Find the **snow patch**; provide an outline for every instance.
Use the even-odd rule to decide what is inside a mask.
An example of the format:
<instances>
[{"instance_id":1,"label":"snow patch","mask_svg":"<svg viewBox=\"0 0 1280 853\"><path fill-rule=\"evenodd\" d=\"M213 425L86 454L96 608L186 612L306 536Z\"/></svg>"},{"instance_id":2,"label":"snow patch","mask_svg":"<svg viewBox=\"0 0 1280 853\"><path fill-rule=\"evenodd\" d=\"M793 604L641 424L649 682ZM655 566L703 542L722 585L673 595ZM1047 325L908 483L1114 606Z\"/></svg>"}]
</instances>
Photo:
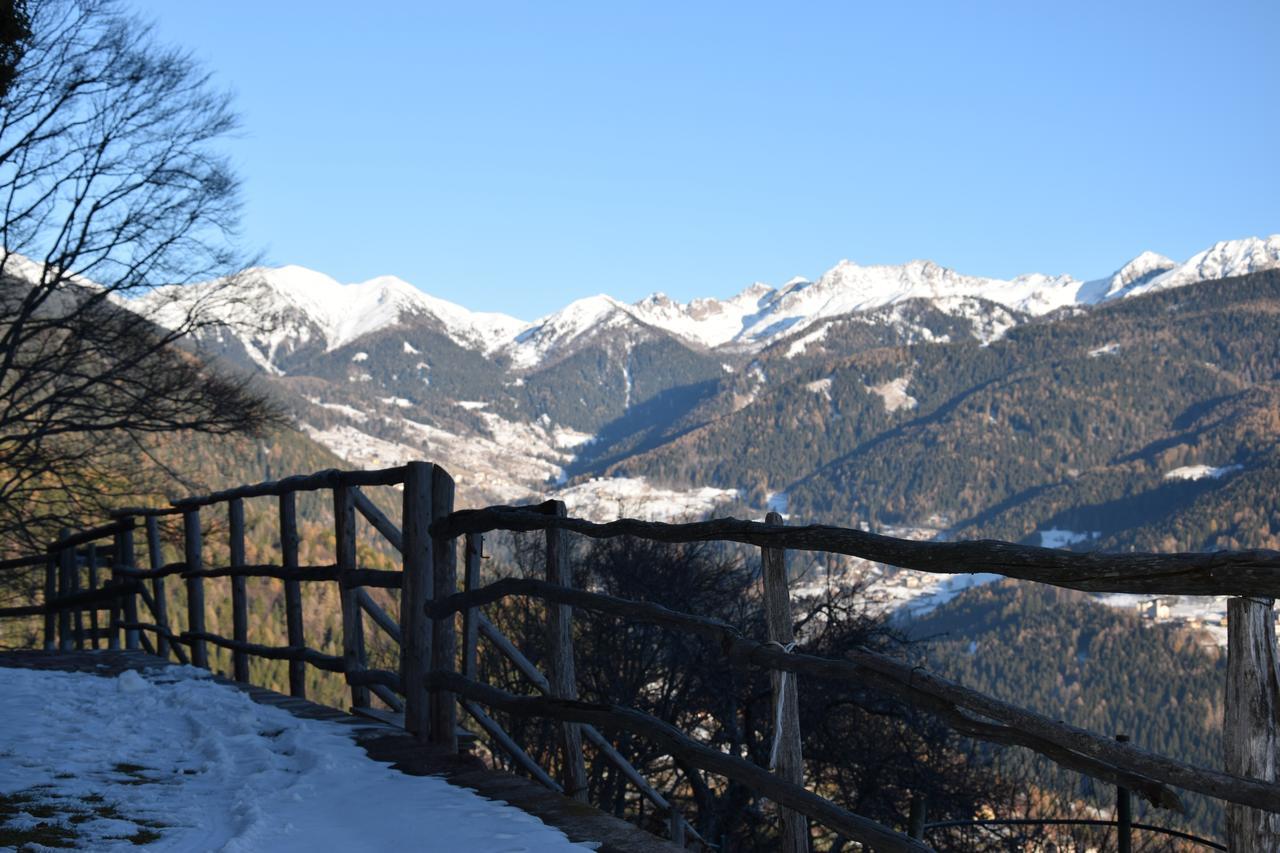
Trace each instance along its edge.
<instances>
[{"instance_id":1,"label":"snow patch","mask_svg":"<svg viewBox=\"0 0 1280 853\"><path fill-rule=\"evenodd\" d=\"M405 354L420 354L420 351L411 345L408 341L403 341L403 350Z\"/></svg>"},{"instance_id":2,"label":"snow patch","mask_svg":"<svg viewBox=\"0 0 1280 853\"><path fill-rule=\"evenodd\" d=\"M307 401L321 408L337 412L357 422L365 422L369 416L366 413L348 405L322 402L319 398L305 397Z\"/></svg>"},{"instance_id":3,"label":"snow patch","mask_svg":"<svg viewBox=\"0 0 1280 853\"><path fill-rule=\"evenodd\" d=\"M818 394L825 397L829 401L832 399L831 394L832 378L826 378L806 383L805 388L812 393Z\"/></svg>"},{"instance_id":4,"label":"snow patch","mask_svg":"<svg viewBox=\"0 0 1280 853\"><path fill-rule=\"evenodd\" d=\"M886 412L892 413L900 409L912 410L917 407L918 401L906 393L910 382L910 376L903 376L874 386L864 386L866 391L881 396Z\"/></svg>"},{"instance_id":5,"label":"snow patch","mask_svg":"<svg viewBox=\"0 0 1280 853\"><path fill-rule=\"evenodd\" d=\"M1219 479L1225 476L1244 469L1242 465L1235 464L1219 467L1200 464L1175 468L1165 473L1163 480L1185 480L1194 481L1204 479Z\"/></svg>"},{"instance_id":6,"label":"snow patch","mask_svg":"<svg viewBox=\"0 0 1280 853\"><path fill-rule=\"evenodd\" d=\"M169 667L110 679L88 674L0 668L0 715L9 734L0 755L0 793L29 792L58 809L92 815L95 804L108 804L119 817L75 824L83 848L114 853L139 849L125 837L153 825L160 838L146 845L148 850L294 851L423 849L424 838L432 849L498 853L518 849L535 853L590 850L591 844L572 844L562 833L524 812L433 777L407 775L369 758L344 724L300 719L279 708L258 704L236 689L212 682L205 672L187 667Z\"/></svg>"},{"instance_id":7,"label":"snow patch","mask_svg":"<svg viewBox=\"0 0 1280 853\"><path fill-rule=\"evenodd\" d=\"M1040 547L1048 548L1061 549L1077 544L1100 538L1102 531L1080 532L1065 529L1052 528L1037 531L1040 538Z\"/></svg>"},{"instance_id":8,"label":"snow patch","mask_svg":"<svg viewBox=\"0 0 1280 853\"><path fill-rule=\"evenodd\" d=\"M831 324L828 323L816 330L800 337L789 345L785 354L786 358L790 359L802 354L807 350L810 345L819 342L825 338L831 328Z\"/></svg>"},{"instance_id":9,"label":"snow patch","mask_svg":"<svg viewBox=\"0 0 1280 853\"><path fill-rule=\"evenodd\" d=\"M1107 355L1114 355L1119 353L1121 349L1120 344L1113 342L1089 351L1087 355L1091 358L1095 358Z\"/></svg>"},{"instance_id":10,"label":"snow patch","mask_svg":"<svg viewBox=\"0 0 1280 853\"><path fill-rule=\"evenodd\" d=\"M367 361L369 357L367 352L360 351L354 354L351 358L351 362L359 363Z\"/></svg>"},{"instance_id":11,"label":"snow patch","mask_svg":"<svg viewBox=\"0 0 1280 853\"><path fill-rule=\"evenodd\" d=\"M735 500L738 495L737 490L708 487L684 490L668 489L652 485L643 478L594 478L587 482L559 489L555 496L565 502L570 515L601 522L627 517L651 520L697 519L707 516L722 504Z\"/></svg>"}]
</instances>

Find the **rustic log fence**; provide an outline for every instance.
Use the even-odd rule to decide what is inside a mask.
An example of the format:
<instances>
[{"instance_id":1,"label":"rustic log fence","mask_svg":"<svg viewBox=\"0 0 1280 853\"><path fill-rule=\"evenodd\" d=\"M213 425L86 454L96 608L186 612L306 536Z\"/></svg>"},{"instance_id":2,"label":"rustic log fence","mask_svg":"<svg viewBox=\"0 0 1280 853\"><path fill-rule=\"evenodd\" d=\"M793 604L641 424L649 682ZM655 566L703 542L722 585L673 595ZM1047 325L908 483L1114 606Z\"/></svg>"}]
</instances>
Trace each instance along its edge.
<instances>
[{"instance_id":1,"label":"rustic log fence","mask_svg":"<svg viewBox=\"0 0 1280 853\"><path fill-rule=\"evenodd\" d=\"M666 817L673 842L706 844L672 803L635 769L600 730L639 734L689 766L739 782L779 805L781 848L789 853L809 849L811 821L878 851L923 851L926 825L923 802L913 803L902 832L846 810L806 788L798 718L798 678L819 678L871 686L940 717L964 736L1037 752L1062 766L1115 785L1122 794L1114 825L1129 826L1129 791L1162 808L1181 809L1177 788L1226 801L1231 851L1280 850L1280 787L1276 780L1280 701L1272 604L1280 589L1280 553L1259 551L1206 554L1082 554L996 542L913 542L834 526L786 526L775 512L762 523L726 519L680 525L622 519L604 525L568 516L562 503L454 511L454 480L437 464L415 462L378 471L327 471L172 501L171 507L119 510L111 524L61 536L42 555L0 561L0 570L44 567L43 603L0 610L0 617L43 617L44 649L137 648L207 668L210 645L230 651L233 677L248 681L250 657L287 661L290 694L306 698L306 666L343 675L354 711L394 722L440 750L457 751L459 707L515 766L548 787L582 800L588 795L583 742L609 761ZM988 572L1087 591L1231 596L1224 771L1189 765L995 699L883 654L859 649L836 661L795 650L785 564L787 550L824 551L930 572ZM772 671L776 740L769 769L721 752L638 710L578 699L573 650L575 608L702 637L719 649L727 666ZM726 541L759 547L769 640L760 643L718 620L572 587L566 538L568 532L595 538L631 536L667 543ZM543 531L545 578L502 578L482 586L480 568L485 533ZM510 596L535 597L547 606L547 672L541 672L480 610ZM318 490L332 493L336 558L331 565L300 566L297 495ZM341 604L341 655L328 654L306 644L302 584L337 582ZM249 642L248 577L282 580L287 646L273 647ZM246 564L244 499L277 497L280 564ZM485 709L556 723L560 779L554 779ZM535 695L515 695L477 681L477 647L483 639L533 685ZM401 559L400 572L359 567L356 526L361 517ZM206 630L205 579L230 577L232 637ZM201 512L225 504L228 564L205 566ZM400 652L396 670L370 668L365 642L365 616ZM166 516L181 517L183 560L164 564L159 521ZM165 581L175 576L186 581L186 630L172 630ZM361 488L390 485L401 489L401 522L398 528ZM366 590L371 586L400 592L400 618L392 617ZM149 567L136 565L134 534L142 522ZM457 561L459 543L464 553L460 588Z\"/></svg>"}]
</instances>

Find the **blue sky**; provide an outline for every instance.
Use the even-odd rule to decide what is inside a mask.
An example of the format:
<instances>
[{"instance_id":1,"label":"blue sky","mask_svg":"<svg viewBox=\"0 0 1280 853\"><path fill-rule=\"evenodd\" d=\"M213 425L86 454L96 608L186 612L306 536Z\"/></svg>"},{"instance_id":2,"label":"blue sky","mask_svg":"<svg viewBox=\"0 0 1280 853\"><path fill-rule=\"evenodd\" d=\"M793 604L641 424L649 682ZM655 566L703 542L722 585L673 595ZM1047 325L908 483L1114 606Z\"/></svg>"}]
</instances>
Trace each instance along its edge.
<instances>
[{"instance_id":1,"label":"blue sky","mask_svg":"<svg viewBox=\"0 0 1280 853\"><path fill-rule=\"evenodd\" d=\"M1099 278L1146 248L1182 259L1218 240L1280 232L1280 49L1280 2L1044 3L489 3L127 0L170 42L190 48L235 95L245 128L229 147L246 183L245 239L275 264L298 263L350 282L390 273L475 310L499 310L529 319L600 291L631 301L657 289L679 299L731 295L757 279L777 285L794 275L816 276L844 257L865 264L929 258L971 274L1005 277L1033 271Z\"/></svg>"}]
</instances>

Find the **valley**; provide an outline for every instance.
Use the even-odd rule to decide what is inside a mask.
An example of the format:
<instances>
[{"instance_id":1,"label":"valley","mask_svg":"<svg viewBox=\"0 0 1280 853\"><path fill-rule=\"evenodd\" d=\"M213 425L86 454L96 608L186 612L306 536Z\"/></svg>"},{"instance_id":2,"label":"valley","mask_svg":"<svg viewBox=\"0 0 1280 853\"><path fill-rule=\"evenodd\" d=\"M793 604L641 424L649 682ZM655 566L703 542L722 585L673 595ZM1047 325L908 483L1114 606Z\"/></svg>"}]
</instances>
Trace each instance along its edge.
<instances>
[{"instance_id":1,"label":"valley","mask_svg":"<svg viewBox=\"0 0 1280 853\"><path fill-rule=\"evenodd\" d=\"M681 305L657 293L631 305L603 295L579 301L534 323L453 306L390 276L350 286L297 266L249 271L210 306L220 324L198 334L198 347L267 384L307 438L354 467L387 467L416 458L438 459L455 473L461 506L561 498L574 514L601 521L624 515L660 520L782 512L790 523L832 523L921 538L999 538L1047 547L1085 549L1200 550L1280 546L1280 492L1273 486L1279 461L1272 438L1280 424L1280 237L1222 242L1180 264L1147 251L1100 281L1032 274L1004 282L967 276L925 261L878 268L842 262L812 282L799 277L776 289L757 283L728 300L696 299ZM838 562L792 567L804 586L868 584L885 607L922 617L983 578L932 576ZM1114 596L1105 603L1191 628L1209 645L1223 644L1223 601L1188 601L1167 608ZM158 319L201 293L200 287L152 293L135 306Z\"/></svg>"}]
</instances>

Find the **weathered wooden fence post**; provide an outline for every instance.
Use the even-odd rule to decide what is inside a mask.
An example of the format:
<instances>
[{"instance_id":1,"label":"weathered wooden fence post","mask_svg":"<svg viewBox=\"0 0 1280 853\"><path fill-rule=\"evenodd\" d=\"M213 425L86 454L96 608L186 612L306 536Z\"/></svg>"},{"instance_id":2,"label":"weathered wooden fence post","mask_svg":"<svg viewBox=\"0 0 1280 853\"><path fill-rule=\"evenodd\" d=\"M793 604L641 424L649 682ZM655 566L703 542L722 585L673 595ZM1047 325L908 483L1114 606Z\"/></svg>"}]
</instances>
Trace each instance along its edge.
<instances>
[{"instance_id":1,"label":"weathered wooden fence post","mask_svg":"<svg viewBox=\"0 0 1280 853\"><path fill-rule=\"evenodd\" d=\"M88 577L88 589L95 592L99 587L97 549L95 543L87 543L85 552ZM100 628L98 610L96 606L89 610L90 624L90 639L91 647L95 650L100 649Z\"/></svg>"},{"instance_id":2,"label":"weathered wooden fence post","mask_svg":"<svg viewBox=\"0 0 1280 853\"><path fill-rule=\"evenodd\" d=\"M1230 773L1271 782L1277 781L1277 751L1280 747L1280 680L1277 670L1276 641L1272 600L1251 598L1231 598L1228 603L1228 664L1224 719L1225 770ZM1227 803L1227 828L1228 848L1234 853L1272 853L1280 848L1280 815Z\"/></svg>"},{"instance_id":3,"label":"weathered wooden fence post","mask_svg":"<svg viewBox=\"0 0 1280 853\"><path fill-rule=\"evenodd\" d=\"M146 519L146 535L149 565L152 570L159 569L163 564L163 553L157 516L149 515ZM151 582L154 607L154 613L158 626L165 632L170 630L167 614L167 601L164 577L153 577ZM163 658L168 658L170 650L170 642L166 633L158 633L156 640L157 655Z\"/></svg>"},{"instance_id":4,"label":"weathered wooden fence post","mask_svg":"<svg viewBox=\"0 0 1280 853\"><path fill-rule=\"evenodd\" d=\"M112 564L112 579L114 585L123 585L131 583L131 579L120 570L134 568L136 563L133 531L134 518L120 519L129 525L116 533L114 539L114 558ZM121 596L122 621L132 626L136 626L138 622L137 595L133 591ZM125 648L131 650L140 650L140 630L135 627L128 627L125 631Z\"/></svg>"},{"instance_id":5,"label":"weathered wooden fence post","mask_svg":"<svg viewBox=\"0 0 1280 853\"><path fill-rule=\"evenodd\" d=\"M462 675L469 680L475 680L477 676L477 651L479 628L479 609L470 606L463 612ZM468 533L465 535L464 554L464 590L468 592L480 588L480 568L483 557L484 536L480 534Z\"/></svg>"},{"instance_id":6,"label":"weathered wooden fence post","mask_svg":"<svg viewBox=\"0 0 1280 853\"><path fill-rule=\"evenodd\" d=\"M454 694L444 691L435 691L430 698L430 740L448 752L457 752L457 700ZM432 537L432 566L433 584L431 593L433 600L439 600L457 592L457 538L443 537ZM432 637L430 658L432 671L451 672L456 671L457 637L457 614L451 614L443 618L430 620ZM432 492L431 515L433 521L447 517L453 510L455 487L454 480L442 466L434 465L432 472Z\"/></svg>"},{"instance_id":7,"label":"weathered wooden fence post","mask_svg":"<svg viewBox=\"0 0 1280 853\"><path fill-rule=\"evenodd\" d=\"M1117 833L1117 853L1132 853L1132 801L1130 789L1118 785L1116 789L1117 797L1116 813ZM1115 738L1117 742L1126 743L1130 740L1129 736L1124 734L1117 734Z\"/></svg>"},{"instance_id":8,"label":"weathered wooden fence post","mask_svg":"<svg viewBox=\"0 0 1280 853\"><path fill-rule=\"evenodd\" d=\"M547 604L548 632L548 669L547 676L553 697L565 699L578 699L573 647L573 621L572 608L566 605ZM588 794L588 783L583 754L581 728L579 724L563 723L561 729L563 769L561 783L567 796L586 802ZM546 530L545 567L547 582L572 587L572 577L568 558L567 535L562 529L550 528ZM553 514L559 517L567 516L565 502L555 500Z\"/></svg>"},{"instance_id":9,"label":"weathered wooden fence post","mask_svg":"<svg viewBox=\"0 0 1280 853\"><path fill-rule=\"evenodd\" d=\"M80 557L75 548L70 548L71 557L69 561L70 569L70 584L69 589L72 595L81 591L81 576ZM85 649L84 636L84 609L82 605L75 608L73 612L73 623L74 645L77 650Z\"/></svg>"},{"instance_id":10,"label":"weathered wooden fence post","mask_svg":"<svg viewBox=\"0 0 1280 853\"><path fill-rule=\"evenodd\" d=\"M234 567L245 566L245 528L243 499L234 498L228 501L229 545L229 564ZM237 642L248 643L247 581L247 577L234 575L230 578L232 597L233 638ZM246 651L233 651L233 676L236 681L249 683L249 656Z\"/></svg>"},{"instance_id":11,"label":"weathered wooden fence post","mask_svg":"<svg viewBox=\"0 0 1280 853\"><path fill-rule=\"evenodd\" d=\"M924 836L927 818L927 797L923 794L917 793L912 796L909 806L907 829L908 836L915 839L923 840Z\"/></svg>"},{"instance_id":12,"label":"weathered wooden fence post","mask_svg":"<svg viewBox=\"0 0 1280 853\"><path fill-rule=\"evenodd\" d=\"M118 595L110 599L107 622L107 648L111 650L118 650L120 646L120 625L123 620L122 610L120 597ZM114 567L119 559L119 549L118 542L113 542L110 560L108 565L111 575L104 587L114 587L120 582Z\"/></svg>"},{"instance_id":13,"label":"weathered wooden fence post","mask_svg":"<svg viewBox=\"0 0 1280 853\"><path fill-rule=\"evenodd\" d=\"M430 724L429 700L425 679L431 659L431 633L425 611L425 606L433 588L432 545L428 529L432 516L432 464L420 461L411 461L406 466L402 500L402 561L403 573L401 597L401 679L405 697L405 729L421 741L429 736Z\"/></svg>"},{"instance_id":14,"label":"weathered wooden fence post","mask_svg":"<svg viewBox=\"0 0 1280 853\"><path fill-rule=\"evenodd\" d=\"M279 521L282 565L288 575L296 573L299 567L299 540L296 511L296 492L288 491L279 496ZM288 646L302 649L305 645L300 581L286 577L284 584L287 636ZM290 695L297 698L306 698L306 663L301 660L291 660L288 664Z\"/></svg>"},{"instance_id":15,"label":"weathered wooden fence post","mask_svg":"<svg viewBox=\"0 0 1280 853\"><path fill-rule=\"evenodd\" d=\"M58 593L60 597L68 595L72 592L75 556L74 549L64 547L58 551ZM58 612L59 651L71 651L74 647L74 639L72 633L72 617L70 609L62 608ZM59 533L59 539L65 539L70 535L70 531L64 528Z\"/></svg>"},{"instance_id":16,"label":"weathered wooden fence post","mask_svg":"<svg viewBox=\"0 0 1280 853\"><path fill-rule=\"evenodd\" d=\"M350 486L334 486L333 495L336 545L336 561L340 588L343 631L343 656L346 675L365 670L366 664L362 612L359 604L358 589L352 582L351 575L357 567L355 504ZM370 692L367 686L351 685L352 704L357 708L368 708L370 703Z\"/></svg>"},{"instance_id":17,"label":"weathered wooden fence post","mask_svg":"<svg viewBox=\"0 0 1280 853\"><path fill-rule=\"evenodd\" d=\"M59 561L55 555L51 554L45 560L44 600L46 607L56 600L58 593L58 575ZM43 646L45 651L53 651L57 649L57 626L58 614L50 609L44 613L44 639Z\"/></svg>"},{"instance_id":18,"label":"weathered wooden fence post","mask_svg":"<svg viewBox=\"0 0 1280 853\"><path fill-rule=\"evenodd\" d=\"M203 570L202 544L202 535L199 508L192 508L183 512L185 565L188 572L198 572ZM200 634L205 632L205 611L203 578L197 576L188 576L186 581L188 616L188 631ZM203 639L193 639L191 646L191 661L194 666L209 669L207 642Z\"/></svg>"},{"instance_id":19,"label":"weathered wooden fence post","mask_svg":"<svg viewBox=\"0 0 1280 853\"><path fill-rule=\"evenodd\" d=\"M775 755L771 755L772 768L783 780L804 786L804 771L798 710L798 694L795 675L785 676L782 672L772 671L771 678L773 691ZM795 641L788 587L785 550L765 547L761 551L765 609L769 640L789 650ZM804 816L790 809L779 807L782 826L782 850L786 853L806 853L809 849L809 830L807 820ZM780 514L771 511L766 517L766 524L779 525L784 523Z\"/></svg>"}]
</instances>

